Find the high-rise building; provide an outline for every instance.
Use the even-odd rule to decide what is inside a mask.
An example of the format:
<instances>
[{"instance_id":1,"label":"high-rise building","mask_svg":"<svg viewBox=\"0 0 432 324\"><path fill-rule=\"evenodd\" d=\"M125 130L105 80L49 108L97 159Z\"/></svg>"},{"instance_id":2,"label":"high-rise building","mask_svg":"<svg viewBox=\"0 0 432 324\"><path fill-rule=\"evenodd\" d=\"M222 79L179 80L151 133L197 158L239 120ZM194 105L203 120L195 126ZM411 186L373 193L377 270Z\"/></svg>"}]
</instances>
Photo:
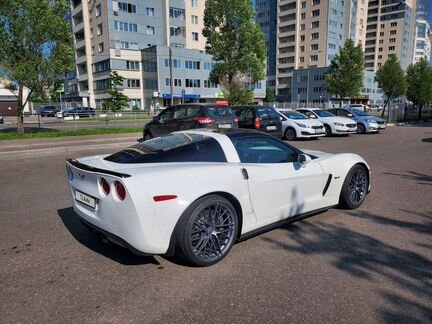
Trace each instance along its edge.
<instances>
[{"instance_id":1,"label":"high-rise building","mask_svg":"<svg viewBox=\"0 0 432 324\"><path fill-rule=\"evenodd\" d=\"M416 8L416 0L374 0L369 2L366 39L365 56L365 69L371 71L377 71L387 60L390 55L394 55L398 58L403 69L406 69L413 59L415 32Z\"/></svg>"},{"instance_id":2,"label":"high-rise building","mask_svg":"<svg viewBox=\"0 0 432 324\"><path fill-rule=\"evenodd\" d=\"M256 0L257 20L265 34L268 46L268 85L275 88L278 99L287 101L291 100L293 84L292 74L295 69L319 68L328 66L348 38L354 39L355 43L364 46L365 40L368 2L363 0Z\"/></svg>"},{"instance_id":3,"label":"high-rise building","mask_svg":"<svg viewBox=\"0 0 432 324\"><path fill-rule=\"evenodd\" d=\"M415 45L413 59L413 63L418 62L421 58L425 58L430 62L431 54L431 47L432 31L430 23L429 10L429 0L417 0L416 15Z\"/></svg>"},{"instance_id":4,"label":"high-rise building","mask_svg":"<svg viewBox=\"0 0 432 324\"><path fill-rule=\"evenodd\" d=\"M84 105L99 107L104 99L109 96L106 91L110 81L109 76L111 71L117 71L124 79L123 91L130 99L130 106L142 107L144 100L144 96L142 88L143 81L142 60L141 50L155 45L204 50L205 40L201 33L203 26L203 16L205 1L191 0L186 1L178 0L149 0L145 1L131 0L120 1L102 0L71 0L71 17L72 21L76 56L77 89Z\"/></svg>"}]
</instances>

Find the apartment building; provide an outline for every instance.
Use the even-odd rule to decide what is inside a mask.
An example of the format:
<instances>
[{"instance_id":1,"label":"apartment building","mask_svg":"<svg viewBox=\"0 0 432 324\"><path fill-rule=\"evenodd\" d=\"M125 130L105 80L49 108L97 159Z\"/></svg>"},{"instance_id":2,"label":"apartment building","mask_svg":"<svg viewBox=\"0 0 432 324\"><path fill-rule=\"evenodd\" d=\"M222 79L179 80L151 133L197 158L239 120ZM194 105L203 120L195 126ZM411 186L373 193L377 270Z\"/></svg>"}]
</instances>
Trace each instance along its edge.
<instances>
[{"instance_id":1,"label":"apartment building","mask_svg":"<svg viewBox=\"0 0 432 324\"><path fill-rule=\"evenodd\" d=\"M415 41L415 45L413 59L413 63L419 62L420 58L425 58L430 62L431 56L431 48L432 30L430 22L431 16L430 18L428 14L430 5L429 0L417 0L416 13L416 20Z\"/></svg>"},{"instance_id":2,"label":"apartment building","mask_svg":"<svg viewBox=\"0 0 432 324\"><path fill-rule=\"evenodd\" d=\"M416 0L375 0L369 1L365 53L365 69L369 71L377 71L386 61L390 55L394 55L398 58L403 69L406 69L413 60L415 34L416 8Z\"/></svg>"},{"instance_id":3,"label":"apartment building","mask_svg":"<svg viewBox=\"0 0 432 324\"><path fill-rule=\"evenodd\" d=\"M292 77L293 70L324 67L328 66L348 38L352 39L358 44L364 45L365 38L368 4L366 0L277 0L276 39L275 49L276 57L276 67L274 73L276 96L281 100L287 101L291 100L294 79ZM261 11L258 0L257 2L257 16ZM273 70L269 69L269 79ZM267 42L272 46L270 37ZM272 55L270 48L268 56Z\"/></svg>"},{"instance_id":4,"label":"apartment building","mask_svg":"<svg viewBox=\"0 0 432 324\"><path fill-rule=\"evenodd\" d=\"M98 108L108 96L106 90L109 84L109 76L111 71L116 71L125 78L122 90L130 99L130 106L143 107L144 99L143 86L143 68L141 50L155 45L204 50L205 40L201 33L203 26L203 14L206 0L149 0L145 1L133 0L118 1L104 0L71 0L71 17L75 42L77 90L83 104Z\"/></svg>"}]
</instances>

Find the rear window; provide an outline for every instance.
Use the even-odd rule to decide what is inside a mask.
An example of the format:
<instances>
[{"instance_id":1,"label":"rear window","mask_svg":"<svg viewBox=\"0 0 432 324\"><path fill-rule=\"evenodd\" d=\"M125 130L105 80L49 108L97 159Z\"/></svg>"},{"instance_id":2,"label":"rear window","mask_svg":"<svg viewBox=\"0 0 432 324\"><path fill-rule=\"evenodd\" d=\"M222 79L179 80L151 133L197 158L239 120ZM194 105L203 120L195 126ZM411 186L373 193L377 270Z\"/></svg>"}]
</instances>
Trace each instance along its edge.
<instances>
[{"instance_id":1,"label":"rear window","mask_svg":"<svg viewBox=\"0 0 432 324\"><path fill-rule=\"evenodd\" d=\"M234 112L228 107L224 106L216 107L218 106L214 107L204 107L204 110L207 117L216 118L233 118L234 116Z\"/></svg>"},{"instance_id":2,"label":"rear window","mask_svg":"<svg viewBox=\"0 0 432 324\"><path fill-rule=\"evenodd\" d=\"M281 113L290 119L300 119L298 120L304 119L308 119L310 118L300 113L292 111L281 111Z\"/></svg>"},{"instance_id":3,"label":"rear window","mask_svg":"<svg viewBox=\"0 0 432 324\"><path fill-rule=\"evenodd\" d=\"M203 135L197 134L173 133L168 135L152 139L132 146L106 157L105 160L117 163L149 163L172 162L227 162L224 152L218 142L213 138Z\"/></svg>"},{"instance_id":4,"label":"rear window","mask_svg":"<svg viewBox=\"0 0 432 324\"><path fill-rule=\"evenodd\" d=\"M256 113L257 117L262 118L272 118L279 119L279 115L278 114L273 108L267 107L263 107L261 108L256 108Z\"/></svg>"}]
</instances>

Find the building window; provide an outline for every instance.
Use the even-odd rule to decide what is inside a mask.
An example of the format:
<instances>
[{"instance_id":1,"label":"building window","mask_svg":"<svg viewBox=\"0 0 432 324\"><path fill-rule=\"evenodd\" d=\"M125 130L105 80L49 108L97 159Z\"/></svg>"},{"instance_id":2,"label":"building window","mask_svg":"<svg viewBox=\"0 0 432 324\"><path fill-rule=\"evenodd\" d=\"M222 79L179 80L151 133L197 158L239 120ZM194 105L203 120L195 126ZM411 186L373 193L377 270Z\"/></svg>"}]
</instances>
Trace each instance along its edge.
<instances>
[{"instance_id":1,"label":"building window","mask_svg":"<svg viewBox=\"0 0 432 324\"><path fill-rule=\"evenodd\" d=\"M383 48L381 46L379 49L379 52L382 52L383 50Z\"/></svg>"},{"instance_id":2,"label":"building window","mask_svg":"<svg viewBox=\"0 0 432 324\"><path fill-rule=\"evenodd\" d=\"M329 43L329 49L336 49L336 45L332 43Z\"/></svg>"},{"instance_id":3,"label":"building window","mask_svg":"<svg viewBox=\"0 0 432 324\"><path fill-rule=\"evenodd\" d=\"M186 87L199 88L200 86L200 80L198 79L185 79Z\"/></svg>"},{"instance_id":4,"label":"building window","mask_svg":"<svg viewBox=\"0 0 432 324\"><path fill-rule=\"evenodd\" d=\"M303 31L305 30L305 24L301 24L300 26L300 30Z\"/></svg>"},{"instance_id":5,"label":"building window","mask_svg":"<svg viewBox=\"0 0 432 324\"><path fill-rule=\"evenodd\" d=\"M317 28L319 28L319 21L314 21L313 23L312 21L311 27L312 29Z\"/></svg>"},{"instance_id":6,"label":"building window","mask_svg":"<svg viewBox=\"0 0 432 324\"><path fill-rule=\"evenodd\" d=\"M126 61L126 68L129 70L139 70L139 62L137 61Z\"/></svg>"},{"instance_id":7,"label":"building window","mask_svg":"<svg viewBox=\"0 0 432 324\"><path fill-rule=\"evenodd\" d=\"M384 42L384 40L379 40L379 44L383 44Z\"/></svg>"},{"instance_id":8,"label":"building window","mask_svg":"<svg viewBox=\"0 0 432 324\"><path fill-rule=\"evenodd\" d=\"M185 19L185 13L184 9L174 8L171 7L169 12L170 18L179 19Z\"/></svg>"},{"instance_id":9,"label":"building window","mask_svg":"<svg viewBox=\"0 0 432 324\"><path fill-rule=\"evenodd\" d=\"M382 59L382 55L378 55L378 59Z\"/></svg>"},{"instance_id":10,"label":"building window","mask_svg":"<svg viewBox=\"0 0 432 324\"><path fill-rule=\"evenodd\" d=\"M300 46L300 52L304 52L305 50L305 46Z\"/></svg>"},{"instance_id":11,"label":"building window","mask_svg":"<svg viewBox=\"0 0 432 324\"><path fill-rule=\"evenodd\" d=\"M384 32L380 32L380 35L381 37L384 36Z\"/></svg>"},{"instance_id":12,"label":"building window","mask_svg":"<svg viewBox=\"0 0 432 324\"><path fill-rule=\"evenodd\" d=\"M299 61L301 62L299 63L304 63L304 57L300 57Z\"/></svg>"},{"instance_id":13,"label":"building window","mask_svg":"<svg viewBox=\"0 0 432 324\"><path fill-rule=\"evenodd\" d=\"M110 60L107 60L103 61L93 64L93 72L95 73L107 71L110 69Z\"/></svg>"},{"instance_id":14,"label":"building window","mask_svg":"<svg viewBox=\"0 0 432 324\"><path fill-rule=\"evenodd\" d=\"M317 31L316 33L312 33L311 35L311 39L314 40L319 39L319 34Z\"/></svg>"},{"instance_id":15,"label":"building window","mask_svg":"<svg viewBox=\"0 0 432 324\"><path fill-rule=\"evenodd\" d=\"M120 2L118 2L119 11L130 13L136 13L136 5L128 3Z\"/></svg>"},{"instance_id":16,"label":"building window","mask_svg":"<svg viewBox=\"0 0 432 324\"><path fill-rule=\"evenodd\" d=\"M170 29L170 36L184 36L184 27L177 27L177 26L175 27L171 26Z\"/></svg>"},{"instance_id":17,"label":"building window","mask_svg":"<svg viewBox=\"0 0 432 324\"><path fill-rule=\"evenodd\" d=\"M320 4L320 0L313 0L312 3L313 6L318 5Z\"/></svg>"},{"instance_id":18,"label":"building window","mask_svg":"<svg viewBox=\"0 0 432 324\"><path fill-rule=\"evenodd\" d=\"M300 38L301 41L305 41L305 35L301 35Z\"/></svg>"},{"instance_id":19,"label":"building window","mask_svg":"<svg viewBox=\"0 0 432 324\"><path fill-rule=\"evenodd\" d=\"M394 51L395 50L395 46L389 46L389 51Z\"/></svg>"},{"instance_id":20,"label":"building window","mask_svg":"<svg viewBox=\"0 0 432 324\"><path fill-rule=\"evenodd\" d=\"M148 35L154 35L155 33L155 27L151 26L147 26L147 31L146 31Z\"/></svg>"},{"instance_id":21,"label":"building window","mask_svg":"<svg viewBox=\"0 0 432 324\"><path fill-rule=\"evenodd\" d=\"M301 6L301 8L304 8L302 9L306 8L306 1L302 1Z\"/></svg>"},{"instance_id":22,"label":"building window","mask_svg":"<svg viewBox=\"0 0 432 324\"><path fill-rule=\"evenodd\" d=\"M197 32L192 32L192 40L197 41L198 41L198 37L199 37Z\"/></svg>"},{"instance_id":23,"label":"building window","mask_svg":"<svg viewBox=\"0 0 432 324\"><path fill-rule=\"evenodd\" d=\"M140 80L138 79L129 79L128 78L127 83L128 88L139 88L140 86Z\"/></svg>"},{"instance_id":24,"label":"building window","mask_svg":"<svg viewBox=\"0 0 432 324\"><path fill-rule=\"evenodd\" d=\"M103 43L99 43L98 46L98 53L100 53L104 51L104 43L102 42Z\"/></svg>"},{"instance_id":25,"label":"building window","mask_svg":"<svg viewBox=\"0 0 432 324\"><path fill-rule=\"evenodd\" d=\"M148 7L147 6L146 11L147 16L154 16L154 8Z\"/></svg>"},{"instance_id":26,"label":"building window","mask_svg":"<svg viewBox=\"0 0 432 324\"><path fill-rule=\"evenodd\" d=\"M301 18L302 20L306 19L306 13L302 12L304 13L301 13Z\"/></svg>"},{"instance_id":27,"label":"building window","mask_svg":"<svg viewBox=\"0 0 432 324\"><path fill-rule=\"evenodd\" d=\"M318 8L317 10L313 10L312 13L312 17L318 17L320 15L320 11Z\"/></svg>"},{"instance_id":28,"label":"building window","mask_svg":"<svg viewBox=\"0 0 432 324\"><path fill-rule=\"evenodd\" d=\"M191 16L192 24L198 24L198 16L194 15Z\"/></svg>"},{"instance_id":29,"label":"building window","mask_svg":"<svg viewBox=\"0 0 432 324\"><path fill-rule=\"evenodd\" d=\"M390 35L396 35L397 33L397 31L395 30L391 30L390 33Z\"/></svg>"},{"instance_id":30,"label":"building window","mask_svg":"<svg viewBox=\"0 0 432 324\"><path fill-rule=\"evenodd\" d=\"M217 85L209 80L204 80L204 88L217 88Z\"/></svg>"},{"instance_id":31,"label":"building window","mask_svg":"<svg viewBox=\"0 0 432 324\"><path fill-rule=\"evenodd\" d=\"M204 70L208 70L210 71L214 69L215 65L215 63L211 62L204 62Z\"/></svg>"},{"instance_id":32,"label":"building window","mask_svg":"<svg viewBox=\"0 0 432 324\"><path fill-rule=\"evenodd\" d=\"M90 38L93 39L94 37L94 35L93 28L90 28Z\"/></svg>"},{"instance_id":33,"label":"building window","mask_svg":"<svg viewBox=\"0 0 432 324\"><path fill-rule=\"evenodd\" d=\"M185 68L188 69L194 69L199 70L200 68L200 61L196 61L186 60L185 63Z\"/></svg>"},{"instance_id":34,"label":"building window","mask_svg":"<svg viewBox=\"0 0 432 324\"><path fill-rule=\"evenodd\" d=\"M95 53L95 49L93 45L91 48L91 55L94 55Z\"/></svg>"},{"instance_id":35,"label":"building window","mask_svg":"<svg viewBox=\"0 0 432 324\"><path fill-rule=\"evenodd\" d=\"M311 48L311 51L315 51L318 50L318 44L312 44L310 48Z\"/></svg>"},{"instance_id":36,"label":"building window","mask_svg":"<svg viewBox=\"0 0 432 324\"><path fill-rule=\"evenodd\" d=\"M391 25L391 27L397 27L397 22L392 22Z\"/></svg>"},{"instance_id":37,"label":"building window","mask_svg":"<svg viewBox=\"0 0 432 324\"><path fill-rule=\"evenodd\" d=\"M385 24L381 24L380 27L381 29L385 28Z\"/></svg>"},{"instance_id":38,"label":"building window","mask_svg":"<svg viewBox=\"0 0 432 324\"><path fill-rule=\"evenodd\" d=\"M191 0L191 5L193 8L197 8L198 6L198 0Z\"/></svg>"},{"instance_id":39,"label":"building window","mask_svg":"<svg viewBox=\"0 0 432 324\"><path fill-rule=\"evenodd\" d=\"M311 55L310 57L310 61L315 62L313 61L318 61L318 55Z\"/></svg>"},{"instance_id":40,"label":"building window","mask_svg":"<svg viewBox=\"0 0 432 324\"><path fill-rule=\"evenodd\" d=\"M98 4L96 7L96 17L98 17L102 15L102 9L101 4Z\"/></svg>"},{"instance_id":41,"label":"building window","mask_svg":"<svg viewBox=\"0 0 432 324\"><path fill-rule=\"evenodd\" d=\"M103 28L102 24L98 24L97 27L97 33L98 37L100 34L101 36L103 32Z\"/></svg>"},{"instance_id":42,"label":"building window","mask_svg":"<svg viewBox=\"0 0 432 324\"><path fill-rule=\"evenodd\" d=\"M130 23L124 22L114 21L114 30L118 31L133 32L138 32L137 29L137 24L135 23Z\"/></svg>"},{"instance_id":43,"label":"building window","mask_svg":"<svg viewBox=\"0 0 432 324\"><path fill-rule=\"evenodd\" d=\"M390 38L389 41L391 43L395 43L396 41L396 39L394 38Z\"/></svg>"},{"instance_id":44,"label":"building window","mask_svg":"<svg viewBox=\"0 0 432 324\"><path fill-rule=\"evenodd\" d=\"M177 87L181 87L182 85L182 80L180 79L174 79L174 86Z\"/></svg>"}]
</instances>

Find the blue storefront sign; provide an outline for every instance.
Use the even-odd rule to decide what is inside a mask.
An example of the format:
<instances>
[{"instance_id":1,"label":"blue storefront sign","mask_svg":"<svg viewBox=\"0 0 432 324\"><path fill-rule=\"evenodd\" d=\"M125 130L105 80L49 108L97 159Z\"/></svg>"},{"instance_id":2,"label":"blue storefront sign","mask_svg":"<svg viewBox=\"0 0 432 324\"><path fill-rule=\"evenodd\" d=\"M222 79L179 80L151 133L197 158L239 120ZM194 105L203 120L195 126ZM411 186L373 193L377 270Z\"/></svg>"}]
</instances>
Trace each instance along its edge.
<instances>
[{"instance_id":1,"label":"blue storefront sign","mask_svg":"<svg viewBox=\"0 0 432 324\"><path fill-rule=\"evenodd\" d=\"M184 95L180 94L174 94L173 97L176 98L194 99L200 98L201 97L200 94L189 94L185 93ZM162 96L164 99L169 99L171 98L171 94L167 94L166 93L162 94Z\"/></svg>"}]
</instances>

